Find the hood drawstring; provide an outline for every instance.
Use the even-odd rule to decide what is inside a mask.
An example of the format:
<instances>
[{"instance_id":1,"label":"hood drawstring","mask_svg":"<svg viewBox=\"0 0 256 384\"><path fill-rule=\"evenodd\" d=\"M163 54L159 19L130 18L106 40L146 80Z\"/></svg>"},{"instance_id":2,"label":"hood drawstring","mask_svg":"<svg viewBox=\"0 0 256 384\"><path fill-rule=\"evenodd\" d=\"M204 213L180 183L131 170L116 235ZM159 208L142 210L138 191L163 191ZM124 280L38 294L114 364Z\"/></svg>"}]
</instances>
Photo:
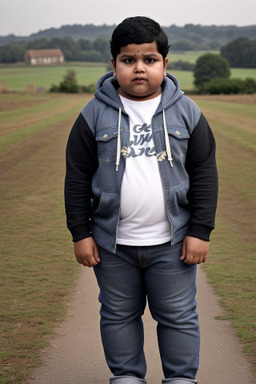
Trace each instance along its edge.
<instances>
[{"instance_id":1,"label":"hood drawstring","mask_svg":"<svg viewBox=\"0 0 256 384\"><path fill-rule=\"evenodd\" d=\"M173 167L171 149L169 140L169 136L168 134L166 122L165 112L163 109L163 123L164 127L165 143L166 151L168 160L171 166L172 167Z\"/></svg>"},{"instance_id":2,"label":"hood drawstring","mask_svg":"<svg viewBox=\"0 0 256 384\"><path fill-rule=\"evenodd\" d=\"M121 144L120 130L121 122L121 108L119 108L118 126L118 132L117 141L117 145L116 162L116 171L118 171L120 160Z\"/></svg>"}]
</instances>

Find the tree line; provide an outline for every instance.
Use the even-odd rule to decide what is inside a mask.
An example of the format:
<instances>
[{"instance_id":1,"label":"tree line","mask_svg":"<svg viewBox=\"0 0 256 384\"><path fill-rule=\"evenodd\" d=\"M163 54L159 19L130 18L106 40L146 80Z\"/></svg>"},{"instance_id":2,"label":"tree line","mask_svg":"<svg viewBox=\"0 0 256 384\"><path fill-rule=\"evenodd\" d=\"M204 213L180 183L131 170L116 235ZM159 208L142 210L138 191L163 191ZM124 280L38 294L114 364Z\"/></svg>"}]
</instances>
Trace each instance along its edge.
<instances>
[{"instance_id":1,"label":"tree line","mask_svg":"<svg viewBox=\"0 0 256 384\"><path fill-rule=\"evenodd\" d=\"M71 61L86 62L102 62L107 63L110 59L109 42L107 39L99 37L93 42L87 39L80 39L76 41L69 37L59 38L61 37L54 37L50 39L42 38L33 40L20 44L7 44L0 47L0 63L10 63L23 62L24 58L24 54L26 50L41 49L60 48L62 51L67 62ZM222 47L220 53L229 63L232 68L256 68L256 41L245 37L243 38L239 38L232 41ZM170 69L193 70L193 66L189 63L180 61L175 63L170 62Z\"/></svg>"},{"instance_id":2,"label":"tree line","mask_svg":"<svg viewBox=\"0 0 256 384\"><path fill-rule=\"evenodd\" d=\"M220 52L221 56L225 58L229 63L230 66L234 68L256 68L256 40L252 40L247 38L239 38L230 42L226 45L222 47Z\"/></svg>"},{"instance_id":3,"label":"tree line","mask_svg":"<svg viewBox=\"0 0 256 384\"><path fill-rule=\"evenodd\" d=\"M187 24L183 26L172 25L168 26L163 26L164 31L165 31L174 50L202 50L206 51L213 50L220 50L221 47L233 40L242 37L246 37L252 39L254 39L256 35L256 25L246 26L237 26L233 25L219 26L214 25L206 26L198 24ZM0 45L3 45L11 43L20 43L42 38L52 39L54 37L58 37L63 38L67 36L71 37L75 41L85 38L91 41L94 41L98 38L104 38L109 41L116 25L107 25L105 24L97 26L90 24L83 25L79 24L74 25L65 25L58 28L50 28L39 31L28 36L17 36L13 34L6 36L0 36Z\"/></svg>"},{"instance_id":4,"label":"tree line","mask_svg":"<svg viewBox=\"0 0 256 384\"><path fill-rule=\"evenodd\" d=\"M60 48L64 55L65 61L92 62L108 62L110 59L109 42L104 38L98 38L93 42L86 39L79 39L77 42L70 37L59 38L61 37L54 37L50 39L44 38L36 39L21 43L11 43L0 46L0 63L15 63L24 61L24 54L26 50L51 49Z\"/></svg>"}]
</instances>

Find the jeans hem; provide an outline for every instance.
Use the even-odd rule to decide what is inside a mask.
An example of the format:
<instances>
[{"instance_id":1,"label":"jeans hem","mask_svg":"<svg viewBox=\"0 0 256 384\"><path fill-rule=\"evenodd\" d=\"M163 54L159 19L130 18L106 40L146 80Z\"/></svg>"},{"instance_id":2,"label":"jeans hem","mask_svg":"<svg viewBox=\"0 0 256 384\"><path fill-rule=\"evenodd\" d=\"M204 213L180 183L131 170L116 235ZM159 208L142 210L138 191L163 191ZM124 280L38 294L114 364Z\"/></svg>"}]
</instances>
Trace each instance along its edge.
<instances>
[{"instance_id":1,"label":"jeans hem","mask_svg":"<svg viewBox=\"0 0 256 384\"><path fill-rule=\"evenodd\" d=\"M146 384L146 380L138 378L134 376L115 376L111 378L110 379L110 384L133 384L144 383Z\"/></svg>"},{"instance_id":2,"label":"jeans hem","mask_svg":"<svg viewBox=\"0 0 256 384\"><path fill-rule=\"evenodd\" d=\"M190 384L188 383L198 384L198 380L194 379L182 378L169 378L171 379L166 379L162 380L162 384Z\"/></svg>"}]
</instances>

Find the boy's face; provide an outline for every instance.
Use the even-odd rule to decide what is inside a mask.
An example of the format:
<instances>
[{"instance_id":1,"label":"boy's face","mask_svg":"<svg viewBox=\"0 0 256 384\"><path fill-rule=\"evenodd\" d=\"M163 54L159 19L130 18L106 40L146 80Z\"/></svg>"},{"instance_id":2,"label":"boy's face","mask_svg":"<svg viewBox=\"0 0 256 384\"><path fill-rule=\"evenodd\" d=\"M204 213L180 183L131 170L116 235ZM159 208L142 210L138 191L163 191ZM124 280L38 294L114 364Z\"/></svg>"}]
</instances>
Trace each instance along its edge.
<instances>
[{"instance_id":1,"label":"boy's face","mask_svg":"<svg viewBox=\"0 0 256 384\"><path fill-rule=\"evenodd\" d=\"M168 61L167 57L163 60L162 56L158 51L156 42L155 41L151 43L137 44L130 44L122 48L116 58L116 63L112 57L112 63L114 71L114 74L120 86L118 92L123 96L130 99L141 101L151 99L157 97L162 91L161 85L163 80L166 75L166 69Z\"/></svg>"}]
</instances>

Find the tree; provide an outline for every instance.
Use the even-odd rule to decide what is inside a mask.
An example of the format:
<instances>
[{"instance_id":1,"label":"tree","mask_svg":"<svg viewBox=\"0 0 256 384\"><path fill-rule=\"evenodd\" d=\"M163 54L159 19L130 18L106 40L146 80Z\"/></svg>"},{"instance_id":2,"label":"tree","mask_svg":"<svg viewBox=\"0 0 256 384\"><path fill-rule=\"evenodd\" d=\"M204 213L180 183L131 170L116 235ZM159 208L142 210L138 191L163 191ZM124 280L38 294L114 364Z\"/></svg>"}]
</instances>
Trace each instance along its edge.
<instances>
[{"instance_id":1,"label":"tree","mask_svg":"<svg viewBox=\"0 0 256 384\"><path fill-rule=\"evenodd\" d=\"M229 78L230 74L230 69L228 61L220 55L211 53L207 53L199 57L196 62L194 70L194 84L199 90L203 90L204 85L211 80L215 78Z\"/></svg>"},{"instance_id":2,"label":"tree","mask_svg":"<svg viewBox=\"0 0 256 384\"><path fill-rule=\"evenodd\" d=\"M24 60L24 54L25 50L24 47L20 46L16 44L7 44L3 46L0 46L0 62L3 63L13 63L20 62Z\"/></svg>"},{"instance_id":3,"label":"tree","mask_svg":"<svg viewBox=\"0 0 256 384\"><path fill-rule=\"evenodd\" d=\"M231 67L238 68L256 68L256 40L251 40L248 38L239 38L232 41L226 45L221 48L221 55L228 60Z\"/></svg>"},{"instance_id":4,"label":"tree","mask_svg":"<svg viewBox=\"0 0 256 384\"><path fill-rule=\"evenodd\" d=\"M89 51L81 51L78 58L80 62L101 62L102 60L102 56L100 52L93 50Z\"/></svg>"},{"instance_id":5,"label":"tree","mask_svg":"<svg viewBox=\"0 0 256 384\"><path fill-rule=\"evenodd\" d=\"M105 62L109 62L110 58L110 53L109 44L108 40L107 40L103 38L99 38L95 40L93 44L95 50L102 53L101 54L102 58L101 61Z\"/></svg>"},{"instance_id":6,"label":"tree","mask_svg":"<svg viewBox=\"0 0 256 384\"><path fill-rule=\"evenodd\" d=\"M93 46L92 48L92 42L90 40L84 39L79 39L77 42L78 45L81 51L88 51L92 50Z\"/></svg>"},{"instance_id":7,"label":"tree","mask_svg":"<svg viewBox=\"0 0 256 384\"><path fill-rule=\"evenodd\" d=\"M64 74L63 80L60 84L59 89L60 92L72 93L76 93L79 92L79 85L77 84L76 73L74 70L68 70L66 74L65 76Z\"/></svg>"},{"instance_id":8,"label":"tree","mask_svg":"<svg viewBox=\"0 0 256 384\"><path fill-rule=\"evenodd\" d=\"M26 42L25 46L27 50L42 49L47 49L49 47L50 41L50 40L44 37L37 39Z\"/></svg>"},{"instance_id":9,"label":"tree","mask_svg":"<svg viewBox=\"0 0 256 384\"><path fill-rule=\"evenodd\" d=\"M60 48L62 51L64 55L66 61L76 61L78 58L79 52L79 48L77 44L72 38L68 37L61 38L57 37L55 37L50 40L50 47L53 48Z\"/></svg>"},{"instance_id":10,"label":"tree","mask_svg":"<svg viewBox=\"0 0 256 384\"><path fill-rule=\"evenodd\" d=\"M192 51L201 48L195 43L185 39L183 40L179 40L173 43L172 46L174 50L179 51Z\"/></svg>"}]
</instances>

